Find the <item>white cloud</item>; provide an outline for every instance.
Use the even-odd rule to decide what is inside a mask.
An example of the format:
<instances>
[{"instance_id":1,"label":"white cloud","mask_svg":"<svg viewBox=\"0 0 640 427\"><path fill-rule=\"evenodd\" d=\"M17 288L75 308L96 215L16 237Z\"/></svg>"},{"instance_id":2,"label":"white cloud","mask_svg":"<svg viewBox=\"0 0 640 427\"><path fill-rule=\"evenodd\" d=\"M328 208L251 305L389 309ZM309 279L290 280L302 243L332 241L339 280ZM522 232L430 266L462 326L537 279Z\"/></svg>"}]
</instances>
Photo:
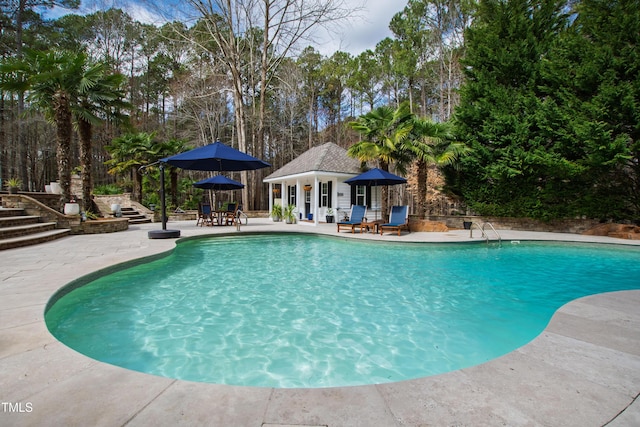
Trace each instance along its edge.
<instances>
[{"instance_id":1,"label":"white cloud","mask_svg":"<svg viewBox=\"0 0 640 427\"><path fill-rule=\"evenodd\" d=\"M356 56L368 49L374 50L377 43L387 37L393 36L389 28L390 21L394 15L404 9L406 2L401 0L359 0L360 8L356 15L335 24L329 31L320 30L316 33L314 46L321 54L329 56L338 51L344 51ZM83 0L80 9L76 11L59 8L48 11L47 16L51 18L56 18L67 13L92 13L98 10L106 10L110 8L117 8L125 10L133 19L143 23L161 25L170 20L163 15L172 13L177 15L185 5L179 8L180 0ZM346 2L351 5L351 1Z\"/></svg>"},{"instance_id":2,"label":"white cloud","mask_svg":"<svg viewBox=\"0 0 640 427\"><path fill-rule=\"evenodd\" d=\"M125 6L123 6L123 10L124 10L131 16L133 20L146 24L162 25L168 21L168 20L147 6L143 4L135 2L130 2Z\"/></svg>"},{"instance_id":3,"label":"white cloud","mask_svg":"<svg viewBox=\"0 0 640 427\"><path fill-rule=\"evenodd\" d=\"M364 0L362 10L358 12L356 17L350 18L339 28L334 29L330 34L323 32L319 33L317 49L321 53L328 56L339 50L350 53L355 56L368 49L373 50L379 42L387 37L394 37L389 29L389 25L393 16L404 9L407 4L401 1L385 0Z\"/></svg>"},{"instance_id":4,"label":"white cloud","mask_svg":"<svg viewBox=\"0 0 640 427\"><path fill-rule=\"evenodd\" d=\"M109 9L121 9L135 20L142 23L161 25L167 21L167 20L157 13L145 3L141 3L135 0L84 0L78 9L69 9L57 6L50 9L41 8L41 12L49 19L56 19L68 14L78 14L85 15L94 13L100 11L105 11Z\"/></svg>"}]
</instances>

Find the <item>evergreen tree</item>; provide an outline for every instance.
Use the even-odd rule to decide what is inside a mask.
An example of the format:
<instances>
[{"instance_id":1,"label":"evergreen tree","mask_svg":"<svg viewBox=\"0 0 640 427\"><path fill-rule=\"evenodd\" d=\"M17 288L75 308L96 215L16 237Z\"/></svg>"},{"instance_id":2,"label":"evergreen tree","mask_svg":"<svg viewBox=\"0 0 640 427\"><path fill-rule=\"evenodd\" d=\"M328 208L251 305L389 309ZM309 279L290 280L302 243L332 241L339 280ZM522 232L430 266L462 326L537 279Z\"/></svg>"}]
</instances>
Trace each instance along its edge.
<instances>
[{"instance_id":1,"label":"evergreen tree","mask_svg":"<svg viewBox=\"0 0 640 427\"><path fill-rule=\"evenodd\" d=\"M474 154L462 160L462 172L456 175L457 188L476 212L486 214L543 218L560 217L578 214L578 205L566 199L568 193L573 193L581 184L578 179L585 170L579 161L581 156L566 145L566 139L556 139L557 112L544 89L545 83L542 74L542 67L553 48L554 40L562 36L569 21L563 2L552 0L537 2L526 0L488 0L480 2L475 22L467 33L467 52L465 60L467 81L461 92L461 103L456 115L460 139L471 146Z\"/></svg>"},{"instance_id":2,"label":"evergreen tree","mask_svg":"<svg viewBox=\"0 0 640 427\"><path fill-rule=\"evenodd\" d=\"M454 176L457 187L475 211L482 214L521 216L546 219L579 216L637 219L639 210L638 127L639 85L637 44L640 31L639 1L608 2L588 0L575 3L575 10L568 10L563 2L549 1L541 3L523 0L505 2L489 0L480 3L479 15L467 36L467 82L462 92L462 102L456 117L461 138L472 145L475 154L463 161L463 172Z\"/></svg>"},{"instance_id":3,"label":"evergreen tree","mask_svg":"<svg viewBox=\"0 0 640 427\"><path fill-rule=\"evenodd\" d=\"M555 98L560 117L565 118L558 132L560 136L569 135L566 147L581 154L584 167L582 207L587 215L600 218L640 220L640 73L640 55L637 50L640 39L640 1L632 0L613 2L598 0L584 0L576 4L575 19L543 70L549 83L547 94Z\"/></svg>"}]
</instances>

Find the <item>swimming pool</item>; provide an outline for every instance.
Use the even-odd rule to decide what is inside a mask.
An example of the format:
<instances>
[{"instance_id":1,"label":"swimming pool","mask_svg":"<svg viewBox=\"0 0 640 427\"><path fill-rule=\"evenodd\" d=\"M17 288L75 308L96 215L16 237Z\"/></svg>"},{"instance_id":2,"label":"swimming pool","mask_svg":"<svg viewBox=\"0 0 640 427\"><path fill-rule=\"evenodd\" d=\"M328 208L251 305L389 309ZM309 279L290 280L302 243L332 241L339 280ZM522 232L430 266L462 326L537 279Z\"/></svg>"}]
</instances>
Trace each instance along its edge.
<instances>
[{"instance_id":1,"label":"swimming pool","mask_svg":"<svg viewBox=\"0 0 640 427\"><path fill-rule=\"evenodd\" d=\"M130 369L179 379L226 384L277 387L322 387L382 383L426 376L479 364L514 350L539 335L559 306L581 296L603 292L640 288L640 249L612 246L527 243L498 246L479 244L416 244L356 241L325 236L290 234L264 234L184 240L169 256L70 284L78 288L51 302L45 318L50 331L63 343L90 357Z\"/></svg>"}]
</instances>

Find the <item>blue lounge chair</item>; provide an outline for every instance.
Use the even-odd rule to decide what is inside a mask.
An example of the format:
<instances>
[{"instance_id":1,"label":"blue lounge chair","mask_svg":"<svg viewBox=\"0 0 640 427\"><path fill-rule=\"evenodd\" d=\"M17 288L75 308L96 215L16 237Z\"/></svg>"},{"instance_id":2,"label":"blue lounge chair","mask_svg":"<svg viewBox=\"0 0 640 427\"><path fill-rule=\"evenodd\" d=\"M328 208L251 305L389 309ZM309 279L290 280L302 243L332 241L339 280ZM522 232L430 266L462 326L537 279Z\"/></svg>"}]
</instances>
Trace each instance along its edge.
<instances>
[{"instance_id":1,"label":"blue lounge chair","mask_svg":"<svg viewBox=\"0 0 640 427\"><path fill-rule=\"evenodd\" d=\"M390 215L389 222L385 224L381 224L379 227L380 234L382 235L385 230L397 230L400 237L401 229L406 228L409 232L408 215L408 206L393 206Z\"/></svg>"},{"instance_id":2,"label":"blue lounge chair","mask_svg":"<svg viewBox=\"0 0 640 427\"><path fill-rule=\"evenodd\" d=\"M341 228L350 228L352 233L354 233L355 228L358 227L362 228L362 224L364 220L366 213L367 207L363 205L352 205L351 210L350 216L348 221L341 221L337 222L337 231L340 232Z\"/></svg>"}]
</instances>

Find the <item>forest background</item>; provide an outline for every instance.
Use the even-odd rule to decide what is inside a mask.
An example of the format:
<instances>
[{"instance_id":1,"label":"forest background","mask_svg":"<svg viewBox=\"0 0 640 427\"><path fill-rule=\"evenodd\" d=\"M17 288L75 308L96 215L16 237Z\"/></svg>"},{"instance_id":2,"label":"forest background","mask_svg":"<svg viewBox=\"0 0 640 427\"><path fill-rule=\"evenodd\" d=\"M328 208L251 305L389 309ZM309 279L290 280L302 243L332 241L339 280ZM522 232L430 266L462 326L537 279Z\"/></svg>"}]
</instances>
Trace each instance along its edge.
<instances>
[{"instance_id":1,"label":"forest background","mask_svg":"<svg viewBox=\"0 0 640 427\"><path fill-rule=\"evenodd\" d=\"M325 0L305 9L309 3L293 0L187 1L190 18L154 25L138 22L121 9L110 9L86 15L73 14L46 20L44 10L55 5L78 6L74 0L13 0L0 2L0 51L3 63L44 51L84 52L88 60L105 65L111 74L122 76L123 99L130 105L129 122L112 120L116 117L97 110L89 146L91 187L98 191L137 190L138 167L163 155L220 140L273 164L273 171L313 146L330 141L348 149L364 138L350 124L382 106L398 109L405 104L416 117L454 125L456 139L472 149L453 166L443 166L447 194L464 202L474 213L547 219L574 217L640 221L640 49L640 1L412 0L388 24L394 36L379 41L374 49L355 55L340 51L326 57L310 44L314 28L337 26L358 11L343 0ZM2 90L0 98L0 178L19 177L24 190L41 191L48 182L59 178L56 163L56 128L35 102L15 91ZM261 179L271 170L244 173L241 179L248 184L243 198L249 210L268 207L267 190ZM193 207L201 195L190 186L199 173L183 171L172 176L174 206ZM157 203L157 170L144 177L145 190L137 194L146 204ZM81 127L76 125L70 148L71 167L82 169Z\"/></svg>"}]
</instances>

